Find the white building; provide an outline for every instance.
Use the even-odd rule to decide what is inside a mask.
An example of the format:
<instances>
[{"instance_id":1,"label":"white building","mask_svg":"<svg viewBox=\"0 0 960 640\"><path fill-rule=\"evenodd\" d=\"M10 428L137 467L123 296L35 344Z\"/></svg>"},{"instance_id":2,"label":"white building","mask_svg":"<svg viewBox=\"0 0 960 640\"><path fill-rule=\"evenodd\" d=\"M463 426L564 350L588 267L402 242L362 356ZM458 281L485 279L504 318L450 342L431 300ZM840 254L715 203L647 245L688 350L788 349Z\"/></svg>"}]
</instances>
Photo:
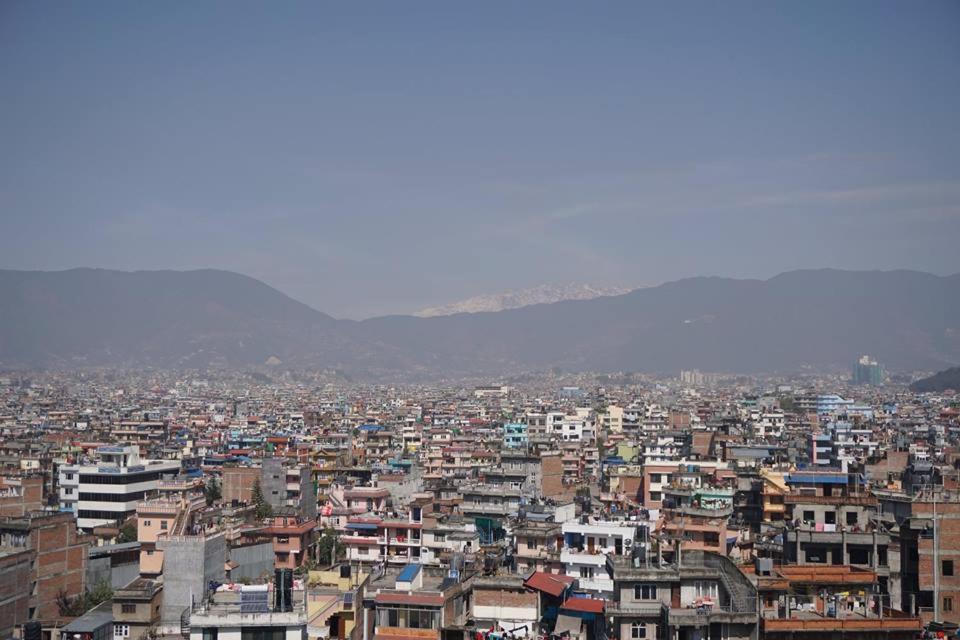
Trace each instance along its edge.
<instances>
[{"instance_id":1,"label":"white building","mask_svg":"<svg viewBox=\"0 0 960 640\"><path fill-rule=\"evenodd\" d=\"M160 478L179 474L180 464L176 461L161 461L141 460L137 446L104 446L97 450L98 463L61 466L59 470L59 496L61 508L75 513L78 529L89 531L98 526L117 524L136 512L137 503L156 494Z\"/></svg>"},{"instance_id":2,"label":"white building","mask_svg":"<svg viewBox=\"0 0 960 640\"><path fill-rule=\"evenodd\" d=\"M613 595L614 587L613 579L607 570L607 555L628 556L637 538L636 522L623 522L595 522L591 523L569 522L563 524L562 529L564 542L560 557L566 575L577 577L580 589Z\"/></svg>"}]
</instances>

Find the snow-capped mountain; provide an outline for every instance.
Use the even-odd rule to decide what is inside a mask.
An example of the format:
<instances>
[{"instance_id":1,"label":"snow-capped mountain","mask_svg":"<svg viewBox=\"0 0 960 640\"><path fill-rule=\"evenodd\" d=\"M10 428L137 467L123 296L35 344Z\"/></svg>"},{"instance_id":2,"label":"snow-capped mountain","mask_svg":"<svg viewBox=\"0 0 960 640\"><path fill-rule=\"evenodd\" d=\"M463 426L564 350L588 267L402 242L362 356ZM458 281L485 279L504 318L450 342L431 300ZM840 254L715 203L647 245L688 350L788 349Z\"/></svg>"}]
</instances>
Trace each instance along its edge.
<instances>
[{"instance_id":1,"label":"snow-capped mountain","mask_svg":"<svg viewBox=\"0 0 960 640\"><path fill-rule=\"evenodd\" d=\"M497 294L475 296L465 300L444 305L422 309L413 315L420 317L444 316L460 313L495 312L537 304L552 303L567 300L583 300L606 296L620 295L629 292L630 288L599 286L572 283L559 285L549 284L541 285L527 289Z\"/></svg>"}]
</instances>

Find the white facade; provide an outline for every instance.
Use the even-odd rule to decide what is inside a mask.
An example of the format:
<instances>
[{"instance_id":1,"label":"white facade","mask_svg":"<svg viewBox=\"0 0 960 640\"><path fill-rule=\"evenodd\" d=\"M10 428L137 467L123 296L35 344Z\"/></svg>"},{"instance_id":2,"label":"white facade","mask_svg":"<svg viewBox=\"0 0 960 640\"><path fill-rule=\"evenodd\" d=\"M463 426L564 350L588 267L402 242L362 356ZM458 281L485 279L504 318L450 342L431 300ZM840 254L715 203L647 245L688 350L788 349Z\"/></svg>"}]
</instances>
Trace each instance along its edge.
<instances>
[{"instance_id":1,"label":"white facade","mask_svg":"<svg viewBox=\"0 0 960 640\"><path fill-rule=\"evenodd\" d=\"M114 524L135 513L137 503L155 493L161 477L167 475L176 475L180 469L180 462L140 460L138 446L111 446L98 449L99 462L94 464L72 465L61 466L59 470L59 501L62 509L71 511L75 514L78 528L89 531L98 526Z\"/></svg>"},{"instance_id":2,"label":"white facade","mask_svg":"<svg viewBox=\"0 0 960 640\"><path fill-rule=\"evenodd\" d=\"M614 589L613 580L607 570L606 563L608 554L624 556L630 554L637 535L636 522L597 522L593 523L567 522L562 525L564 543L560 557L566 575L577 578L579 587L584 590L612 594Z\"/></svg>"}]
</instances>

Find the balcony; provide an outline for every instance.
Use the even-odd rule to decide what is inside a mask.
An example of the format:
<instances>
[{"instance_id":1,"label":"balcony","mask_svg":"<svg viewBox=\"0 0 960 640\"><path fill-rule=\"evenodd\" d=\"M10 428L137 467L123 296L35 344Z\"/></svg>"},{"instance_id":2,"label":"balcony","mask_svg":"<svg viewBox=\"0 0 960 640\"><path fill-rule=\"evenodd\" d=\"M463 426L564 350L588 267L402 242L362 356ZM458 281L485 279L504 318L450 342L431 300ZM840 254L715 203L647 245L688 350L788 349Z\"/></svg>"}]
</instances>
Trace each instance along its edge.
<instances>
[{"instance_id":1,"label":"balcony","mask_svg":"<svg viewBox=\"0 0 960 640\"><path fill-rule=\"evenodd\" d=\"M795 613L789 618L765 618L760 622L764 635L777 633L790 634L797 632L819 632L826 634L839 631L851 634L852 637L858 634L897 631L920 631L923 625L921 618L910 616L902 612L885 608L882 617L876 614L845 613L838 617L830 617L814 612Z\"/></svg>"},{"instance_id":2,"label":"balcony","mask_svg":"<svg viewBox=\"0 0 960 640\"><path fill-rule=\"evenodd\" d=\"M683 608L670 608L668 614L668 622L670 626L700 626L715 623L738 624L756 624L757 616L756 612L744 611L740 608L736 607L714 605L710 606Z\"/></svg>"},{"instance_id":3,"label":"balcony","mask_svg":"<svg viewBox=\"0 0 960 640\"><path fill-rule=\"evenodd\" d=\"M873 506L877 504L877 498L871 495L837 496L823 496L796 494L784 494L784 503L789 504L830 505L845 506Z\"/></svg>"},{"instance_id":4,"label":"balcony","mask_svg":"<svg viewBox=\"0 0 960 640\"><path fill-rule=\"evenodd\" d=\"M890 541L889 533L871 532L853 532L848 530L838 531L818 531L808 526L802 526L798 528L786 530L786 539L788 543L805 542L819 544L842 544L845 540L846 544L861 545L872 545L875 537L877 545L887 545Z\"/></svg>"},{"instance_id":5,"label":"balcony","mask_svg":"<svg viewBox=\"0 0 960 640\"><path fill-rule=\"evenodd\" d=\"M606 606L606 613L611 616L616 617L646 617L659 616L665 610L665 605L659 601L617 603L609 600Z\"/></svg>"},{"instance_id":6,"label":"balcony","mask_svg":"<svg viewBox=\"0 0 960 640\"><path fill-rule=\"evenodd\" d=\"M582 564L593 565L598 567L606 565L607 552L612 552L612 550L602 550L598 549L593 552L586 550L581 551L565 549L560 552L560 561L565 564Z\"/></svg>"}]
</instances>

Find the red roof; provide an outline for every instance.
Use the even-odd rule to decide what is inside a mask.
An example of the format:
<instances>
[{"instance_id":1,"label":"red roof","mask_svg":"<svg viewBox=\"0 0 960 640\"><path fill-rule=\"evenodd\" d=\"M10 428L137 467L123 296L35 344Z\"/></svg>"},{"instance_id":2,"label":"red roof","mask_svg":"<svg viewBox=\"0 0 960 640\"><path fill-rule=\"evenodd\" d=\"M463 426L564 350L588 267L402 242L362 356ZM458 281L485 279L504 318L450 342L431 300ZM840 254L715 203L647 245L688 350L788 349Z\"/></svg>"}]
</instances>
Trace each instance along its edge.
<instances>
[{"instance_id":1,"label":"red roof","mask_svg":"<svg viewBox=\"0 0 960 640\"><path fill-rule=\"evenodd\" d=\"M591 613L603 613L605 609L605 600L600 599L582 598L569 598L561 605L561 609L580 612Z\"/></svg>"},{"instance_id":2,"label":"red roof","mask_svg":"<svg viewBox=\"0 0 960 640\"><path fill-rule=\"evenodd\" d=\"M524 583L525 586L548 594L556 597L560 596L567 587L573 583L575 579L569 576L557 574L550 574L538 571L533 573Z\"/></svg>"}]
</instances>

